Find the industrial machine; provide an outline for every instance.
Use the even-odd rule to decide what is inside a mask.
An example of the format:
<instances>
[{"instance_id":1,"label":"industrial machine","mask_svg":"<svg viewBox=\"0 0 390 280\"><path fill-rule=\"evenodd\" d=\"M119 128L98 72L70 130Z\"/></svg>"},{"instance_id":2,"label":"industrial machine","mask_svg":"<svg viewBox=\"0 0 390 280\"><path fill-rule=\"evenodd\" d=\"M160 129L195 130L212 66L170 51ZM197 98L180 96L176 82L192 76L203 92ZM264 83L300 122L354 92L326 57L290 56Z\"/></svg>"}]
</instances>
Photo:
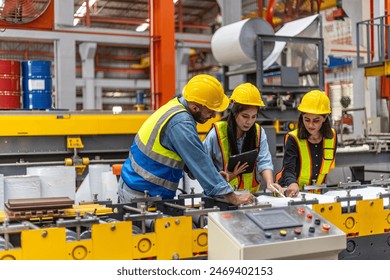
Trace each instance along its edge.
<instances>
[{"instance_id":1,"label":"industrial machine","mask_svg":"<svg viewBox=\"0 0 390 280\"><path fill-rule=\"evenodd\" d=\"M191 216L167 216L159 211L152 211L148 204L156 201L152 198L146 199L138 209L137 203L119 205L115 204L107 205L88 203L76 206L67 198L48 199L22 199L10 200L6 205L5 214L1 216L0 237L0 259L39 259L80 260L103 259L107 260L154 259L183 259L204 257L207 253L207 229L195 227Z\"/></svg>"},{"instance_id":2,"label":"industrial machine","mask_svg":"<svg viewBox=\"0 0 390 280\"><path fill-rule=\"evenodd\" d=\"M305 206L292 206L288 207L249 210L240 210L225 212L210 213L208 223L209 245L209 249L208 253L209 259L235 259L239 260L268 259L338 259L338 255L340 251L346 248L346 238L345 233L312 210Z\"/></svg>"},{"instance_id":3,"label":"industrial machine","mask_svg":"<svg viewBox=\"0 0 390 280\"><path fill-rule=\"evenodd\" d=\"M165 260L176 259L376 259L390 259L390 241L389 179L380 179L364 185L359 182L341 182L337 188L311 185L306 187L297 198L275 197L266 192L256 194L258 200L255 204L236 206L229 204L225 199L207 197L200 193L191 192L180 194L174 200L163 200L159 197L150 197L145 192L145 197L136 199L127 204L117 204L110 201L86 201L77 205L73 200L66 197L22 199L10 199L6 201L4 211L0 211L0 259L55 259L66 260L120 259L124 260L139 259Z\"/></svg>"},{"instance_id":4,"label":"industrial machine","mask_svg":"<svg viewBox=\"0 0 390 280\"><path fill-rule=\"evenodd\" d=\"M223 26L214 33L212 40L212 51L216 59L223 67L223 83L226 91L230 93L239 82L250 82L258 87L267 106L259 112L258 121L266 131L269 143L276 143L270 149L275 171L281 170L284 151L284 140L286 133L297 128L297 122L299 115L297 107L303 94L314 89L326 91L325 82L325 53L321 15L316 14L308 17L295 20L287 23L275 33L267 21L259 18L248 20L244 20ZM367 169L373 170L378 163L385 165L383 171L390 172L388 167L389 135L385 133L370 132L369 123L365 108L349 108L340 109L342 115L354 114L354 125L357 126L357 116L364 115L361 122L364 126L359 134L356 127L354 134L362 136L347 135L344 131L348 123L340 123L341 130L338 134L338 148L336 152L336 166L332 171L328 185L334 186L352 176L349 168L359 162L364 158ZM376 19L372 19L359 23L358 27L365 31L363 38L378 38L378 49L387 50L383 45L385 41L382 35L387 17ZM386 52L380 53L381 61L370 61L364 64L361 58L366 56L371 58L378 57L372 53L365 55L361 54L358 45L357 56L360 67L367 67L366 76L375 73L383 73L385 64ZM330 96L332 104L339 104L341 100L336 100L336 96ZM369 27L373 22L378 23L378 29ZM380 34L375 36L374 30ZM338 111L333 107L332 112ZM353 121L349 119L348 125Z\"/></svg>"},{"instance_id":5,"label":"industrial machine","mask_svg":"<svg viewBox=\"0 0 390 280\"><path fill-rule=\"evenodd\" d=\"M337 258L341 260L346 259L390 259L390 233L389 235L390 222L389 201L390 191L388 187L390 182L389 179L373 179L369 184L363 184L359 181L339 182L338 187L327 187L323 185L318 186L314 185L306 186L304 190L299 198L293 198L281 199L269 201L274 207L293 206L305 205L309 207L319 215L344 232L346 239L346 248L340 251Z\"/></svg>"},{"instance_id":6,"label":"industrial machine","mask_svg":"<svg viewBox=\"0 0 390 280\"><path fill-rule=\"evenodd\" d=\"M106 111L74 112L57 110L41 111L22 111L14 110L12 111L0 112L0 125L2 129L0 137L0 173L5 176L14 175L26 175L26 167L37 166L46 166L61 165L74 166L77 172L79 185L87 173L89 164L100 164L104 163L111 164L123 163L128 155L129 148L136 134L144 121L151 115L152 111L142 111L138 112L132 111L117 113ZM214 119L206 123L198 125L199 134L202 139L211 126Z\"/></svg>"},{"instance_id":7,"label":"industrial machine","mask_svg":"<svg viewBox=\"0 0 390 280\"><path fill-rule=\"evenodd\" d=\"M381 180L375 180L368 186L357 185L353 189L349 189L342 191L338 191L331 193L335 198L333 202L312 205L314 211L330 221L344 232L347 237L347 247L339 255L339 259L390 259L390 204L389 200L390 194L390 188L385 189L381 186L388 186L390 182L389 179Z\"/></svg>"}]
</instances>

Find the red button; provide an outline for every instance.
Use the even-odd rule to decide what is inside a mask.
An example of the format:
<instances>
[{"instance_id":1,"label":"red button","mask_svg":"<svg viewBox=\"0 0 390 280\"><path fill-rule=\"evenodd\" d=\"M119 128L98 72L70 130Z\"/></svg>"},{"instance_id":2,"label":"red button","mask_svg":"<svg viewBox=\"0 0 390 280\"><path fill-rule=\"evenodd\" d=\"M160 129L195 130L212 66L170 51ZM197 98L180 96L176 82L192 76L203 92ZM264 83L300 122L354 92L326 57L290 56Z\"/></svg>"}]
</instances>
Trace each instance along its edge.
<instances>
[{"instance_id":1,"label":"red button","mask_svg":"<svg viewBox=\"0 0 390 280\"><path fill-rule=\"evenodd\" d=\"M295 234L299 235L300 233L301 235L302 230L299 228L295 228L297 229L294 229Z\"/></svg>"},{"instance_id":2,"label":"red button","mask_svg":"<svg viewBox=\"0 0 390 280\"><path fill-rule=\"evenodd\" d=\"M330 228L331 228L329 224L323 224L322 226L322 230L326 232L330 230Z\"/></svg>"},{"instance_id":3,"label":"red button","mask_svg":"<svg viewBox=\"0 0 390 280\"><path fill-rule=\"evenodd\" d=\"M228 213L225 213L221 214L222 217L226 219L228 219L232 218L232 215Z\"/></svg>"},{"instance_id":4,"label":"red button","mask_svg":"<svg viewBox=\"0 0 390 280\"><path fill-rule=\"evenodd\" d=\"M312 219L313 217L313 215L312 214L308 214L306 215L307 219Z\"/></svg>"},{"instance_id":5,"label":"red button","mask_svg":"<svg viewBox=\"0 0 390 280\"><path fill-rule=\"evenodd\" d=\"M305 209L303 208L299 208L298 210L298 214L302 215L303 214L305 213Z\"/></svg>"}]
</instances>

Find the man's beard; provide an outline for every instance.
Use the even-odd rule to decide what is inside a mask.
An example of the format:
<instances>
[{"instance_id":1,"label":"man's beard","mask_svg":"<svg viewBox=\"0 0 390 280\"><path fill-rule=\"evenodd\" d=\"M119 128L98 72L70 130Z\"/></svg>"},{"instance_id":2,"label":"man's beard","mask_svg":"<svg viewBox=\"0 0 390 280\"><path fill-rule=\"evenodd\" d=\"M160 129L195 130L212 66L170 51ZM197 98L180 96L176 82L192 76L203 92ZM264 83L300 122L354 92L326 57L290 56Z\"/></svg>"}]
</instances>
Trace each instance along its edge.
<instances>
[{"instance_id":1,"label":"man's beard","mask_svg":"<svg viewBox=\"0 0 390 280\"><path fill-rule=\"evenodd\" d=\"M203 124L207 122L207 119L201 117L201 112L200 111L193 114L192 115L196 122Z\"/></svg>"}]
</instances>

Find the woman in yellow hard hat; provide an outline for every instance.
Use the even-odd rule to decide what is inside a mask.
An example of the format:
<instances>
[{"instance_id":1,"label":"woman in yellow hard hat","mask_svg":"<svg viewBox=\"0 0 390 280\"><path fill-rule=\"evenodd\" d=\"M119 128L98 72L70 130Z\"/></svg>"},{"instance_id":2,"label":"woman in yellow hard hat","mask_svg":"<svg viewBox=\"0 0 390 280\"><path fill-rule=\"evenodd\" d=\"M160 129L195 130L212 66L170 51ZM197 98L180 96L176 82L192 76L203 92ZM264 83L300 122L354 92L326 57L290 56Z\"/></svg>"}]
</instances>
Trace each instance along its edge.
<instances>
[{"instance_id":1,"label":"woman in yellow hard hat","mask_svg":"<svg viewBox=\"0 0 390 280\"><path fill-rule=\"evenodd\" d=\"M226 120L219 121L215 123L203 142L207 151L212 158L217 169L228 180L235 190L246 190L252 193L258 192L260 185L260 175L269 189L273 192L277 189L282 189L279 185L274 183L273 164L267 141L267 137L263 128L257 123L256 123L260 107L264 106L259 90L253 85L249 83L244 83L237 86L234 90L230 98L232 105L230 112ZM227 170L227 165L231 156L247 152L253 150L257 150L257 158L254 166L251 170L247 170L249 162L238 162L232 171Z\"/></svg>"},{"instance_id":2,"label":"woman in yellow hard hat","mask_svg":"<svg viewBox=\"0 0 390 280\"><path fill-rule=\"evenodd\" d=\"M213 169L213 163L203 147L196 128L196 123L204 123L209 119L216 116L216 112L221 112L227 109L229 102L221 84L215 77L204 74L199 74L190 79L183 90L183 96L172 99L152 114L143 124L136 135L130 148L129 155L122 167L120 177L118 181L118 195L121 203L127 203L136 198L144 197L146 192L153 197L159 196L163 199L174 199L180 180L183 176L185 165L199 182L207 196L222 196L234 205L245 204L255 202L252 194L235 194L230 185L221 174Z\"/></svg>"},{"instance_id":3,"label":"woman in yellow hard hat","mask_svg":"<svg viewBox=\"0 0 390 280\"><path fill-rule=\"evenodd\" d=\"M329 115L331 112L329 98L325 93L319 90L313 90L304 95L298 109L301 113L299 117L298 125L297 129L288 133L285 138L285 147L282 170L277 174L276 179L280 185L287 186L285 193L286 196L295 197L304 186L314 184L319 185L325 182L326 176L334 165L335 156L337 144L337 136L335 131L331 126Z\"/></svg>"}]
</instances>

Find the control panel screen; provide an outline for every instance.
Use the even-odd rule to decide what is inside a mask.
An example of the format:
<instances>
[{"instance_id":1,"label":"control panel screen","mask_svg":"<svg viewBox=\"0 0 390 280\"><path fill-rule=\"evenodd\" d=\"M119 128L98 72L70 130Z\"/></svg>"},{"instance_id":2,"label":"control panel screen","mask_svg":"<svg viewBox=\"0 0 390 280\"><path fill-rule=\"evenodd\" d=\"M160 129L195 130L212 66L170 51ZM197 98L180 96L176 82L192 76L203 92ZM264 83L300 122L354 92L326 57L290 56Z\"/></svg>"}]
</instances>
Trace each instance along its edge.
<instances>
[{"instance_id":1,"label":"control panel screen","mask_svg":"<svg viewBox=\"0 0 390 280\"><path fill-rule=\"evenodd\" d=\"M301 227L302 223L296 219L284 210L273 210L272 211L250 212L246 213L249 219L250 219L263 230L270 230L284 228L297 227Z\"/></svg>"}]
</instances>

